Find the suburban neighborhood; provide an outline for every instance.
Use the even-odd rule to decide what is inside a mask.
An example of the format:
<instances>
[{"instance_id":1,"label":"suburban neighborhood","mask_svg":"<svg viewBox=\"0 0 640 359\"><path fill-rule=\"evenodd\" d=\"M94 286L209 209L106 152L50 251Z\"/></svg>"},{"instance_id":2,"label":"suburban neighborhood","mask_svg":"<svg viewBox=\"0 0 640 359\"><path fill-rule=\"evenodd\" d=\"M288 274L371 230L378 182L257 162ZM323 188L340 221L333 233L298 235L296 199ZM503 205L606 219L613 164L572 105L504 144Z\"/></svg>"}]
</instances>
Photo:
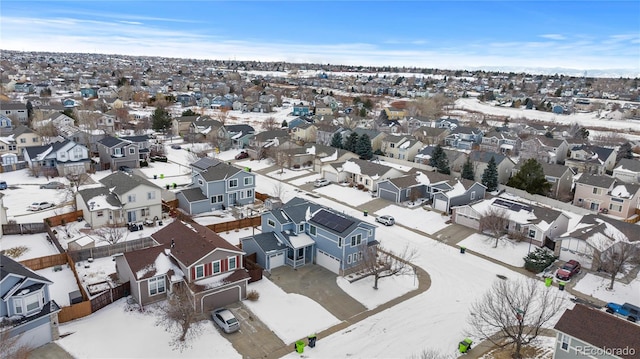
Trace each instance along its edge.
<instances>
[{"instance_id":1,"label":"suburban neighborhood","mask_svg":"<svg viewBox=\"0 0 640 359\"><path fill-rule=\"evenodd\" d=\"M637 358L640 352L640 89L637 79L396 68L375 68L272 62L193 60L129 56L3 51L0 93L0 333L4 358L181 357L289 358L378 357L409 358L502 357L553 358ZM498 306L496 317L491 318L491 304Z\"/></svg>"}]
</instances>

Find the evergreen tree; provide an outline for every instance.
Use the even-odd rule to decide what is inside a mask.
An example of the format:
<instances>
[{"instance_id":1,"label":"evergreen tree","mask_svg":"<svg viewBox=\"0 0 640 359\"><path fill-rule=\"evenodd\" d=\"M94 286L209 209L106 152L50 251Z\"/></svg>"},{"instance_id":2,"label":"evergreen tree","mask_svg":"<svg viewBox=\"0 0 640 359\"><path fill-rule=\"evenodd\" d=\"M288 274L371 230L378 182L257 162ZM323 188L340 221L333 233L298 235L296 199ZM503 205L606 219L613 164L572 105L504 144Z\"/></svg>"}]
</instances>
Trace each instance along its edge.
<instances>
[{"instance_id":1,"label":"evergreen tree","mask_svg":"<svg viewBox=\"0 0 640 359\"><path fill-rule=\"evenodd\" d=\"M343 148L343 141L342 136L340 132L337 132L332 136L330 146L335 148L339 148L339 149Z\"/></svg>"},{"instance_id":2,"label":"evergreen tree","mask_svg":"<svg viewBox=\"0 0 640 359\"><path fill-rule=\"evenodd\" d=\"M442 147L438 144L435 148L429 161L429 165L436 168L439 173L450 174L450 169L448 159Z\"/></svg>"},{"instance_id":3,"label":"evergreen tree","mask_svg":"<svg viewBox=\"0 0 640 359\"><path fill-rule=\"evenodd\" d=\"M164 132L171 127L171 122L172 120L169 113L165 109L158 107L154 112L152 116L152 129L156 131L162 131Z\"/></svg>"},{"instance_id":4,"label":"evergreen tree","mask_svg":"<svg viewBox=\"0 0 640 359\"><path fill-rule=\"evenodd\" d=\"M371 140L367 134L362 134L358 139L356 146L355 153L358 154L360 158L366 160L370 160L373 156L373 152L371 144Z\"/></svg>"},{"instance_id":5,"label":"evergreen tree","mask_svg":"<svg viewBox=\"0 0 640 359\"><path fill-rule=\"evenodd\" d=\"M625 143L621 145L618 151L616 159L616 162L624 158L628 159L632 159L633 157L633 149L630 142L625 142Z\"/></svg>"},{"instance_id":6,"label":"evergreen tree","mask_svg":"<svg viewBox=\"0 0 640 359\"><path fill-rule=\"evenodd\" d=\"M354 132L352 132L347 138L346 142L344 146L344 149L351 152L355 152L358 139L358 134Z\"/></svg>"},{"instance_id":7,"label":"evergreen tree","mask_svg":"<svg viewBox=\"0 0 640 359\"><path fill-rule=\"evenodd\" d=\"M282 128L287 128L288 126L288 124L286 120L283 120L282 124L281 125Z\"/></svg>"},{"instance_id":8,"label":"evergreen tree","mask_svg":"<svg viewBox=\"0 0 640 359\"><path fill-rule=\"evenodd\" d=\"M463 179L474 180L475 176L472 163L470 157L467 157L467 159L463 166L461 176Z\"/></svg>"},{"instance_id":9,"label":"evergreen tree","mask_svg":"<svg viewBox=\"0 0 640 359\"><path fill-rule=\"evenodd\" d=\"M552 186L546 179L541 164L536 159L532 158L525 161L517 174L508 181L507 185L516 188L526 191L531 194L535 194L546 195Z\"/></svg>"},{"instance_id":10,"label":"evergreen tree","mask_svg":"<svg viewBox=\"0 0 640 359\"><path fill-rule=\"evenodd\" d=\"M482 175L481 183L487 187L487 191L492 192L496 190L498 186L498 174L496 161L494 156L492 156L489 162L487 167L484 171Z\"/></svg>"},{"instance_id":11,"label":"evergreen tree","mask_svg":"<svg viewBox=\"0 0 640 359\"><path fill-rule=\"evenodd\" d=\"M188 109L182 112L182 116L195 116L199 115L192 110L192 109Z\"/></svg>"}]
</instances>

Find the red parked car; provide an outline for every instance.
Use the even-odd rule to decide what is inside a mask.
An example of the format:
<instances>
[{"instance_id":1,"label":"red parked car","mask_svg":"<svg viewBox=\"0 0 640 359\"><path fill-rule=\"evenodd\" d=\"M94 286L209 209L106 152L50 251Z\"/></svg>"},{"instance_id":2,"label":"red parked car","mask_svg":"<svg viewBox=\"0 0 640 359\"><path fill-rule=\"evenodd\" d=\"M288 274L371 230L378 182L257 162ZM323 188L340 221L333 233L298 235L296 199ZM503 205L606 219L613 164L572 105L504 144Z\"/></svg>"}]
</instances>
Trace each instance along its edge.
<instances>
[{"instance_id":1,"label":"red parked car","mask_svg":"<svg viewBox=\"0 0 640 359\"><path fill-rule=\"evenodd\" d=\"M556 273L556 277L561 280L568 280L580 272L581 268L581 266L579 262L575 260L570 260L564 264Z\"/></svg>"},{"instance_id":2,"label":"red parked car","mask_svg":"<svg viewBox=\"0 0 640 359\"><path fill-rule=\"evenodd\" d=\"M239 153L235 156L236 161L237 160L244 159L249 157L249 154L247 152L243 151Z\"/></svg>"}]
</instances>

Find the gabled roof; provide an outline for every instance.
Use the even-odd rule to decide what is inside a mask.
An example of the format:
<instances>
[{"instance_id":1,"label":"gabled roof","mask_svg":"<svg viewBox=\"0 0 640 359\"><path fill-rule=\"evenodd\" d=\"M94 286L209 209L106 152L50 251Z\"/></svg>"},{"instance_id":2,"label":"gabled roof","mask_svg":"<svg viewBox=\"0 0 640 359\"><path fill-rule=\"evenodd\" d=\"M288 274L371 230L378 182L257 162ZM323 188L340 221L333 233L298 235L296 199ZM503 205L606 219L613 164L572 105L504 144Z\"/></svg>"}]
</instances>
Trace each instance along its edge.
<instances>
[{"instance_id":1,"label":"gabled roof","mask_svg":"<svg viewBox=\"0 0 640 359\"><path fill-rule=\"evenodd\" d=\"M603 188L610 188L616 181L616 179L612 177L604 175L583 175L575 182L577 183L589 185L596 187Z\"/></svg>"},{"instance_id":2,"label":"gabled roof","mask_svg":"<svg viewBox=\"0 0 640 359\"><path fill-rule=\"evenodd\" d=\"M132 142L148 142L149 140L149 136L146 134L142 135L132 136L126 136L120 137L124 140Z\"/></svg>"},{"instance_id":3,"label":"gabled roof","mask_svg":"<svg viewBox=\"0 0 640 359\"><path fill-rule=\"evenodd\" d=\"M602 238L606 237L611 241L617 240L640 241L640 237L637 235L638 227L637 225L614 219L596 214L589 214L582 217L579 223L576 225L574 230L561 236L563 238L573 238L580 239L594 243L602 243Z\"/></svg>"},{"instance_id":4,"label":"gabled roof","mask_svg":"<svg viewBox=\"0 0 640 359\"><path fill-rule=\"evenodd\" d=\"M571 151L578 151L582 150L593 155L593 157L587 160L598 159L604 162L614 151L614 149L607 148L598 146L586 145L579 145L572 148Z\"/></svg>"},{"instance_id":5,"label":"gabled roof","mask_svg":"<svg viewBox=\"0 0 640 359\"><path fill-rule=\"evenodd\" d=\"M151 235L151 238L160 244L170 247L172 256L186 266L190 266L196 263L205 256L217 249L222 249L233 252L242 253L240 249L225 240L216 233L209 229L196 223L185 223L181 221L174 221L159 231ZM172 242L173 246L171 249Z\"/></svg>"},{"instance_id":6,"label":"gabled roof","mask_svg":"<svg viewBox=\"0 0 640 359\"><path fill-rule=\"evenodd\" d=\"M600 310L588 307L580 304L576 304L573 309L566 310L553 328L557 330L599 348L640 348L640 326ZM621 354L619 356L626 359L638 358L635 350L633 353Z\"/></svg>"},{"instance_id":7,"label":"gabled roof","mask_svg":"<svg viewBox=\"0 0 640 359\"><path fill-rule=\"evenodd\" d=\"M255 134L253 138L256 141L260 142L264 142L268 140L277 138L288 137L288 132L285 130L268 130L270 131L266 131Z\"/></svg>"},{"instance_id":8,"label":"gabled roof","mask_svg":"<svg viewBox=\"0 0 640 359\"><path fill-rule=\"evenodd\" d=\"M365 175L372 177L381 176L385 174L395 168L364 160L358 159L351 159L341 164L343 171Z\"/></svg>"},{"instance_id":9,"label":"gabled roof","mask_svg":"<svg viewBox=\"0 0 640 359\"><path fill-rule=\"evenodd\" d=\"M636 172L640 172L640 162L639 160L623 158L619 161L617 167L613 170L623 171Z\"/></svg>"},{"instance_id":10,"label":"gabled roof","mask_svg":"<svg viewBox=\"0 0 640 359\"><path fill-rule=\"evenodd\" d=\"M478 151L473 151L469 154L471 162L478 162L487 163L490 161L491 157L494 157L496 164L497 165L498 165L508 157L506 157L500 154L494 152Z\"/></svg>"},{"instance_id":11,"label":"gabled roof","mask_svg":"<svg viewBox=\"0 0 640 359\"><path fill-rule=\"evenodd\" d=\"M208 182L217 181L223 180L232 176L242 171L241 169L215 159L207 158L203 158L192 164L194 168L198 169L198 172L203 179Z\"/></svg>"},{"instance_id":12,"label":"gabled roof","mask_svg":"<svg viewBox=\"0 0 640 359\"><path fill-rule=\"evenodd\" d=\"M105 137L97 141L97 143L99 143L109 148L110 148L114 147L123 143L125 143L129 144L131 142L123 139L124 138L119 138L111 136L105 136Z\"/></svg>"},{"instance_id":13,"label":"gabled roof","mask_svg":"<svg viewBox=\"0 0 640 359\"><path fill-rule=\"evenodd\" d=\"M23 265L9 257L0 254L0 282L10 275L14 275L23 278L28 278L36 280L42 282L52 284L52 282L46 278L39 275ZM0 293L0 295L4 295L6 293Z\"/></svg>"},{"instance_id":14,"label":"gabled roof","mask_svg":"<svg viewBox=\"0 0 640 359\"><path fill-rule=\"evenodd\" d=\"M562 176L567 170L573 175L575 174L572 169L566 166L561 165L557 164L551 164L544 162L539 162L539 163L543 170L544 175L546 176L558 178ZM526 161L520 161L513 169L519 171Z\"/></svg>"},{"instance_id":15,"label":"gabled roof","mask_svg":"<svg viewBox=\"0 0 640 359\"><path fill-rule=\"evenodd\" d=\"M120 196L139 186L140 185L144 185L159 189L159 187L142 177L133 174L129 174L122 171L117 171L102 179L99 181L107 188Z\"/></svg>"},{"instance_id":16,"label":"gabled roof","mask_svg":"<svg viewBox=\"0 0 640 359\"><path fill-rule=\"evenodd\" d=\"M252 126L244 124L237 124L233 125L224 125L224 126L228 132L233 133L239 133L248 134L253 133L256 131L255 130Z\"/></svg>"},{"instance_id":17,"label":"gabled roof","mask_svg":"<svg viewBox=\"0 0 640 359\"><path fill-rule=\"evenodd\" d=\"M14 138L26 133L33 133L35 132L26 126L22 125L18 126L13 130L13 132Z\"/></svg>"},{"instance_id":18,"label":"gabled roof","mask_svg":"<svg viewBox=\"0 0 640 359\"><path fill-rule=\"evenodd\" d=\"M86 206L90 210L94 210L105 209L109 206L120 208L122 205L115 194L111 193L108 188L104 187L96 187L92 188L88 188L77 191L81 196ZM98 208L92 207L91 202L98 202L104 201L103 205L98 204ZM102 201L96 201L95 198L100 198Z\"/></svg>"},{"instance_id":19,"label":"gabled roof","mask_svg":"<svg viewBox=\"0 0 640 359\"><path fill-rule=\"evenodd\" d=\"M160 257L166 261L172 261L171 257L166 254L165 249L168 253L169 246L165 245L160 245L124 253L124 256L136 280L139 280L153 277L162 274L167 274L166 271L173 268L166 268L166 270L162 270L162 268L158 268L155 264L160 256L164 256L165 258Z\"/></svg>"}]
</instances>

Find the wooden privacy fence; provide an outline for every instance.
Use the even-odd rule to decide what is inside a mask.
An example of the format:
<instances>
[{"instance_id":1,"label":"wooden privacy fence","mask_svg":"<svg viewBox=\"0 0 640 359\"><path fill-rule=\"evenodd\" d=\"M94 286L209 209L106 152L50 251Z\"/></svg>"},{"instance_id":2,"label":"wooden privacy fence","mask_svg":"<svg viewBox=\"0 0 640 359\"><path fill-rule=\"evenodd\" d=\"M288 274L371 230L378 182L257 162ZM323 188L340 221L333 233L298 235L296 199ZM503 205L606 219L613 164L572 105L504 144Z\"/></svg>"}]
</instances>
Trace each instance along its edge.
<instances>
[{"instance_id":1,"label":"wooden privacy fence","mask_svg":"<svg viewBox=\"0 0 640 359\"><path fill-rule=\"evenodd\" d=\"M76 262L86 260L89 258L102 258L111 256L115 254L128 252L153 246L156 244L150 237L144 237L133 240L120 242L112 245L95 247L74 251L67 251L75 263Z\"/></svg>"},{"instance_id":2,"label":"wooden privacy fence","mask_svg":"<svg viewBox=\"0 0 640 359\"><path fill-rule=\"evenodd\" d=\"M232 221L226 222L208 225L206 227L212 230L217 233L230 231L232 230L250 227L259 226L261 223L261 217L250 217Z\"/></svg>"},{"instance_id":3,"label":"wooden privacy fence","mask_svg":"<svg viewBox=\"0 0 640 359\"><path fill-rule=\"evenodd\" d=\"M51 227L58 226L62 224L76 221L80 218L83 218L83 213L81 209L77 211L63 214L51 217L45 218L44 221Z\"/></svg>"},{"instance_id":4,"label":"wooden privacy fence","mask_svg":"<svg viewBox=\"0 0 640 359\"><path fill-rule=\"evenodd\" d=\"M91 306L91 311L95 312L104 307L124 297L129 295L130 291L130 286L129 282L126 282L110 289L95 297L90 300Z\"/></svg>"},{"instance_id":5,"label":"wooden privacy fence","mask_svg":"<svg viewBox=\"0 0 640 359\"><path fill-rule=\"evenodd\" d=\"M63 323L71 321L80 318L85 317L92 314L92 303L89 301L85 301L78 303L70 305L71 306L62 307L58 315L58 319L59 323Z\"/></svg>"},{"instance_id":6,"label":"wooden privacy fence","mask_svg":"<svg viewBox=\"0 0 640 359\"><path fill-rule=\"evenodd\" d=\"M20 261L20 263L29 268L35 271L55 266L62 265L67 265L68 261L66 253L57 254L41 257L30 259Z\"/></svg>"},{"instance_id":7,"label":"wooden privacy fence","mask_svg":"<svg viewBox=\"0 0 640 359\"><path fill-rule=\"evenodd\" d=\"M264 201L268 198L272 197L270 196L269 195L257 192L255 192L255 198L259 200Z\"/></svg>"},{"instance_id":8,"label":"wooden privacy fence","mask_svg":"<svg viewBox=\"0 0 640 359\"><path fill-rule=\"evenodd\" d=\"M6 235L21 234L29 234L42 233L46 232L46 229L44 223L11 223L7 224L2 224L2 233Z\"/></svg>"}]
</instances>

